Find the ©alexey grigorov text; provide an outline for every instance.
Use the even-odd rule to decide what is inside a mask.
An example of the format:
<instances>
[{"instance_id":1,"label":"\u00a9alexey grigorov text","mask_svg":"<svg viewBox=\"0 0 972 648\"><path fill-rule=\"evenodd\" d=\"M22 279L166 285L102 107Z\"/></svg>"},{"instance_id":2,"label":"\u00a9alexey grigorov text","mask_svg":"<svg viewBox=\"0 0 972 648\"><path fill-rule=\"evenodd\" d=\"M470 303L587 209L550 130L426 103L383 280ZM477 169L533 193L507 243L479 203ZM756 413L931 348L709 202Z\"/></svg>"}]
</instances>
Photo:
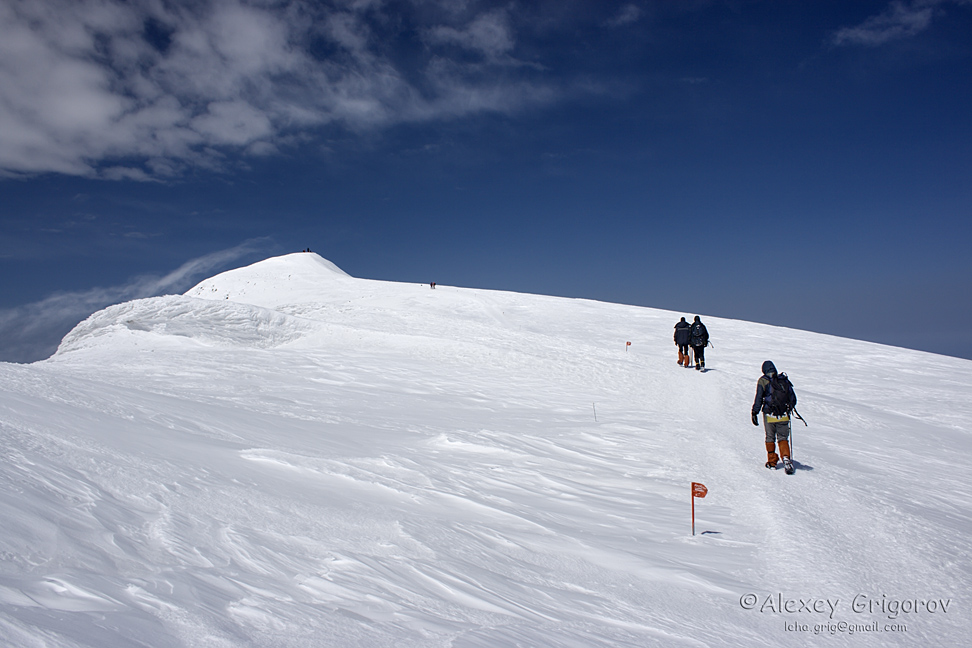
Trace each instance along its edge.
<instances>
[{"instance_id":1,"label":"\u00a9alexey grigorov text","mask_svg":"<svg viewBox=\"0 0 972 648\"><path fill-rule=\"evenodd\" d=\"M752 593L747 593L740 596L739 603L744 610L754 610L766 614L795 614L823 615L832 620L837 612L844 611L856 614L883 615L890 619L897 619L901 615L948 614L951 598L900 598L883 595L879 597L861 593L849 599L826 597L788 597L781 593L770 594L763 596Z\"/></svg>"}]
</instances>

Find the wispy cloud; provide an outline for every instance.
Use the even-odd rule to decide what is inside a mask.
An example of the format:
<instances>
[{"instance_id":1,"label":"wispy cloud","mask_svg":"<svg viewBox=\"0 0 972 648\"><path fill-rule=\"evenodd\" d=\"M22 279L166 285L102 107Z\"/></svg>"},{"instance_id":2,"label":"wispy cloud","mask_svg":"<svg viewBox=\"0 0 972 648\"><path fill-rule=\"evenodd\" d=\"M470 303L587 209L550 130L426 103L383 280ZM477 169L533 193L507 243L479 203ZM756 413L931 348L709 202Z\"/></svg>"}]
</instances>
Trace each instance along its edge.
<instances>
[{"instance_id":1,"label":"wispy cloud","mask_svg":"<svg viewBox=\"0 0 972 648\"><path fill-rule=\"evenodd\" d=\"M868 18L858 26L842 28L833 33L830 39L831 44L837 46L855 45L866 46L879 46L891 41L914 36L929 28L939 6L947 4L972 4L967 0L915 0L911 3L895 0L882 12Z\"/></svg>"},{"instance_id":2,"label":"wispy cloud","mask_svg":"<svg viewBox=\"0 0 972 648\"><path fill-rule=\"evenodd\" d=\"M497 60L510 54L514 46L514 39L510 28L508 16L506 10L496 10L477 17L467 25L458 28L450 26L438 26L429 30L430 40L435 43L451 43L481 54L488 59Z\"/></svg>"},{"instance_id":3,"label":"wispy cloud","mask_svg":"<svg viewBox=\"0 0 972 648\"><path fill-rule=\"evenodd\" d=\"M228 151L265 156L329 123L355 129L374 129L402 122L456 117L484 111L510 111L552 100L558 93L540 79L486 72L510 65L517 41L506 9L475 12L459 3L446 9L433 2L387 3L382 0L335 0L327 4L305 0L204 0L192 3L157 0L0 0L0 174L17 175L51 172L108 178L146 179L175 176L189 167L220 167ZM482 55L469 61L469 51Z\"/></svg>"},{"instance_id":4,"label":"wispy cloud","mask_svg":"<svg viewBox=\"0 0 972 648\"><path fill-rule=\"evenodd\" d=\"M610 27L620 27L632 24L637 22L641 19L643 12L640 7L634 4L629 4L624 6L611 18L605 23Z\"/></svg>"},{"instance_id":5,"label":"wispy cloud","mask_svg":"<svg viewBox=\"0 0 972 648\"><path fill-rule=\"evenodd\" d=\"M0 310L0 361L13 362L31 362L49 357L56 349L63 336L89 315L110 305L136 299L184 292L203 279L263 250L268 242L263 239L255 239L232 248L215 252L189 261L164 276L139 276L122 285L90 289L82 291L56 293L40 301L9 309Z\"/></svg>"}]
</instances>

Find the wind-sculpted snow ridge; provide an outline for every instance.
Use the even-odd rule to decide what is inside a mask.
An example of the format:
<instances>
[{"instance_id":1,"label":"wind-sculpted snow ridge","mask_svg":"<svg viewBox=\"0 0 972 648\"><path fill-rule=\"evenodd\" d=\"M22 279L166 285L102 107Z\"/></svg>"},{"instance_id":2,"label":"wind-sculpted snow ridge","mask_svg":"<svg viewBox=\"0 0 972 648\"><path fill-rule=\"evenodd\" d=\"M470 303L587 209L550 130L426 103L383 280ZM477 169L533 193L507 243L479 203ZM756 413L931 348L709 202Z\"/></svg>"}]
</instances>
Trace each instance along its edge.
<instances>
[{"instance_id":1,"label":"wind-sculpted snow ridge","mask_svg":"<svg viewBox=\"0 0 972 648\"><path fill-rule=\"evenodd\" d=\"M168 296L131 301L106 308L92 315L66 335L55 354L55 359L62 359L65 354L92 346L113 347L117 350L133 347L149 348L153 344L169 344L190 341L206 345L270 348L293 342L314 328L309 320L288 314L288 310L297 313L315 309L314 303L340 293L340 286L359 281L350 277L331 262L313 253L298 253L265 260L249 266L229 271L204 281L180 296Z\"/></svg>"},{"instance_id":2,"label":"wind-sculpted snow ridge","mask_svg":"<svg viewBox=\"0 0 972 648\"><path fill-rule=\"evenodd\" d=\"M274 258L207 279L185 295L139 300L97 312L68 335L53 359L28 365L0 364L0 646L77 648L540 647L838 646L844 648L966 644L972 629L967 582L972 581L972 362L789 329L703 316L713 338L705 374L678 366L671 332L681 313L583 300L352 278L312 253ZM764 431L749 422L759 365L768 358L792 377L808 427L794 426L795 476L765 469ZM696 503L696 536L691 536L690 484L705 483L709 495Z\"/></svg>"},{"instance_id":3,"label":"wind-sculpted snow ridge","mask_svg":"<svg viewBox=\"0 0 972 648\"><path fill-rule=\"evenodd\" d=\"M295 341L310 328L309 323L275 311L255 306L228 301L216 302L180 296L166 296L136 300L109 307L92 315L77 326L62 340L55 357L93 346L109 346L118 349L128 346L142 346L148 348L162 343L163 338L178 338L182 341L190 340L204 345L233 346L248 348L271 348Z\"/></svg>"}]
</instances>

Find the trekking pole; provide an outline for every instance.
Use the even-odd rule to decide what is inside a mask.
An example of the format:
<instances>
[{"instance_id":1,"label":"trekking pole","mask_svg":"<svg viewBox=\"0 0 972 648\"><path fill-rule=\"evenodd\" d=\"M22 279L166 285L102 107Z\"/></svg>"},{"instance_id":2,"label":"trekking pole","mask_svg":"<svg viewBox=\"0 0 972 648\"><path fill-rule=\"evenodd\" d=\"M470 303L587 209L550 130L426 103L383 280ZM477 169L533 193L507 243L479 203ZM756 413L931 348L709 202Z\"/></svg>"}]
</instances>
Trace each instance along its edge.
<instances>
[{"instance_id":1,"label":"trekking pole","mask_svg":"<svg viewBox=\"0 0 972 648\"><path fill-rule=\"evenodd\" d=\"M805 426L808 426L807 422L806 422L796 409L797 408L793 408L793 412L796 418L797 418L803 422L804 422Z\"/></svg>"}]
</instances>

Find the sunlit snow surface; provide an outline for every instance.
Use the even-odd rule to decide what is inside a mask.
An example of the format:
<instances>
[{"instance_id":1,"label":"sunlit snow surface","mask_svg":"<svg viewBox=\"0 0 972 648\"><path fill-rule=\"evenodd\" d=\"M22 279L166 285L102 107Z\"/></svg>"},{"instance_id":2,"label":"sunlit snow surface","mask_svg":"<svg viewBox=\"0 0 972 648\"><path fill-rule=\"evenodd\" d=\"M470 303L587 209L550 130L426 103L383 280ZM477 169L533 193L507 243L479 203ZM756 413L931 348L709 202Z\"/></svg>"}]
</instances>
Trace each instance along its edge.
<instances>
[{"instance_id":1,"label":"sunlit snow surface","mask_svg":"<svg viewBox=\"0 0 972 648\"><path fill-rule=\"evenodd\" d=\"M315 254L293 254L219 275L181 295L134 301L96 313L67 336L53 359L30 365L0 364L0 644L7 646L591 646L966 645L970 635L972 362L748 322L704 318L712 335L707 374L677 366L671 328L682 314L582 300L351 278ZM767 358L791 376L810 427L794 426L795 476L764 469L763 429L752 427L749 413L761 362ZM691 535L690 482L704 482L710 494L696 501L696 536ZM870 610L854 611L855 600L877 602Z\"/></svg>"}]
</instances>

